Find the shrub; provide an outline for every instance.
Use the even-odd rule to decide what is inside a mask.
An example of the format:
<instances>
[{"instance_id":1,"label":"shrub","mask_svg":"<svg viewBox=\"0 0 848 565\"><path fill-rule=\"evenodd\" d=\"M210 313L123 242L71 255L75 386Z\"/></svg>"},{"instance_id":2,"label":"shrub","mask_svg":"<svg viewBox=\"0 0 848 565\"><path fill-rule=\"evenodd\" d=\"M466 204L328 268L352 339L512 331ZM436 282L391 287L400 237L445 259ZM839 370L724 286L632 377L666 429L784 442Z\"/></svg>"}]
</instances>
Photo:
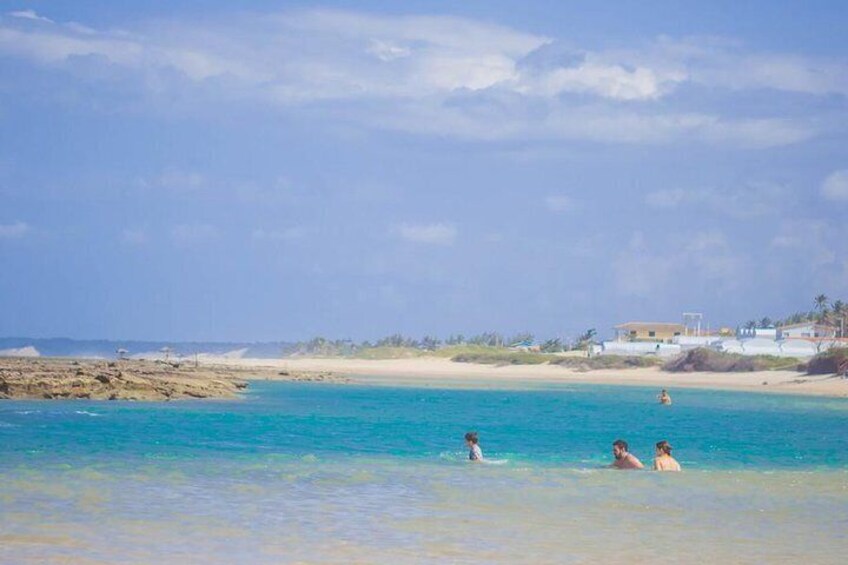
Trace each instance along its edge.
<instances>
[{"instance_id":1,"label":"shrub","mask_svg":"<svg viewBox=\"0 0 848 565\"><path fill-rule=\"evenodd\" d=\"M808 361L806 365L806 372L809 374L845 374L848 370L848 348L834 348L822 353L818 354Z\"/></svg>"},{"instance_id":2,"label":"shrub","mask_svg":"<svg viewBox=\"0 0 848 565\"><path fill-rule=\"evenodd\" d=\"M662 360L655 356L631 356L604 355L589 358L585 357L558 357L550 362L551 364L569 367L579 371L587 371L603 369L621 369L638 368L656 366L662 363Z\"/></svg>"},{"instance_id":3,"label":"shrub","mask_svg":"<svg viewBox=\"0 0 848 565\"><path fill-rule=\"evenodd\" d=\"M748 372L767 369L767 362L754 356L745 356L738 354L724 353L702 348L697 348L680 355L670 360L663 365L663 370L673 372L711 371L716 372Z\"/></svg>"},{"instance_id":4,"label":"shrub","mask_svg":"<svg viewBox=\"0 0 848 565\"><path fill-rule=\"evenodd\" d=\"M522 365L541 364L546 363L552 359L552 355L532 352L508 351L483 351L479 352L467 352L458 354L450 358L455 362L501 365Z\"/></svg>"}]
</instances>

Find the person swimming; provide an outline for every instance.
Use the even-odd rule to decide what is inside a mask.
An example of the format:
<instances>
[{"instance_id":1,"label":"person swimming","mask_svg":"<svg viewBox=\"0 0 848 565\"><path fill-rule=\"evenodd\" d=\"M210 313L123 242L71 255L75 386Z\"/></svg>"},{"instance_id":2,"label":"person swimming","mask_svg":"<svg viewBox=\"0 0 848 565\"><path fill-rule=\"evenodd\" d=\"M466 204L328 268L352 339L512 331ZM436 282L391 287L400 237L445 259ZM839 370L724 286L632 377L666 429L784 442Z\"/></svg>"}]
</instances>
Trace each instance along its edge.
<instances>
[{"instance_id":1,"label":"person swimming","mask_svg":"<svg viewBox=\"0 0 848 565\"><path fill-rule=\"evenodd\" d=\"M660 404L667 405L672 405L672 400L669 394L666 389L663 389L657 397Z\"/></svg>"},{"instance_id":2,"label":"person swimming","mask_svg":"<svg viewBox=\"0 0 848 565\"><path fill-rule=\"evenodd\" d=\"M681 465L671 456L672 448L668 441L663 440L656 443L656 456L653 463L653 470L658 471L681 471Z\"/></svg>"},{"instance_id":3,"label":"person swimming","mask_svg":"<svg viewBox=\"0 0 848 565\"><path fill-rule=\"evenodd\" d=\"M468 459L473 462L483 462L483 454L479 444L479 440L477 432L467 432L464 437L469 450Z\"/></svg>"},{"instance_id":4,"label":"person swimming","mask_svg":"<svg viewBox=\"0 0 848 565\"><path fill-rule=\"evenodd\" d=\"M609 467L612 468L624 470L630 470L643 469L644 467L640 460L628 451L629 447L626 441L619 439L613 442L613 454L615 459Z\"/></svg>"}]
</instances>

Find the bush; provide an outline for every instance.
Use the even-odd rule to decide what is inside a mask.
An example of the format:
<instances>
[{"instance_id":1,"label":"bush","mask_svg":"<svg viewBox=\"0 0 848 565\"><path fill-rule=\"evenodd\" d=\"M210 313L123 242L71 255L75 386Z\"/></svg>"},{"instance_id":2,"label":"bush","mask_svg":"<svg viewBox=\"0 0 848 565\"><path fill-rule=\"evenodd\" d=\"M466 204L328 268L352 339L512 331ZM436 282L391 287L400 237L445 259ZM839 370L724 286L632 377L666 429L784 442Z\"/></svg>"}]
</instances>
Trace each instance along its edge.
<instances>
[{"instance_id":1,"label":"bush","mask_svg":"<svg viewBox=\"0 0 848 565\"><path fill-rule=\"evenodd\" d=\"M533 352L509 351L492 351L470 352L460 353L450 358L455 362L502 365L522 365L543 364L548 362L554 357L550 355Z\"/></svg>"},{"instance_id":2,"label":"bush","mask_svg":"<svg viewBox=\"0 0 848 565\"><path fill-rule=\"evenodd\" d=\"M845 374L848 370L848 348L834 348L822 353L818 354L808 361L805 368L808 374Z\"/></svg>"},{"instance_id":3,"label":"bush","mask_svg":"<svg viewBox=\"0 0 848 565\"><path fill-rule=\"evenodd\" d=\"M765 361L754 356L745 356L738 354L723 353L703 348L697 348L680 355L670 360L663 365L663 370L671 372L687 372L700 371L723 372L749 372L768 369L768 365Z\"/></svg>"},{"instance_id":4,"label":"bush","mask_svg":"<svg viewBox=\"0 0 848 565\"><path fill-rule=\"evenodd\" d=\"M558 357L550 362L551 364L569 367L579 371L587 371L603 369L620 369L639 368L657 366L663 361L655 356L631 356L603 355L589 358L585 357Z\"/></svg>"}]
</instances>

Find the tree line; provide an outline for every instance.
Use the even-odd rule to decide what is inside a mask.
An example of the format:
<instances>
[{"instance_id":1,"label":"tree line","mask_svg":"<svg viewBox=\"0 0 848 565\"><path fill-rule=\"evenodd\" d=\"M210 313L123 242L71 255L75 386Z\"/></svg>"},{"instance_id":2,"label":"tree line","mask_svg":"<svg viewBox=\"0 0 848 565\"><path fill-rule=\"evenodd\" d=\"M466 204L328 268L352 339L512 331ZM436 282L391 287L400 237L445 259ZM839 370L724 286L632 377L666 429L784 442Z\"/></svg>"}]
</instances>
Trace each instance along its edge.
<instances>
[{"instance_id":1,"label":"tree line","mask_svg":"<svg viewBox=\"0 0 848 565\"><path fill-rule=\"evenodd\" d=\"M750 329L757 327L764 328L777 327L810 322L831 326L836 329L837 337L848 337L848 304L840 299L832 301L824 294L817 294L813 300L813 309L794 313L784 318L773 319L767 316L758 320L749 320L743 327Z\"/></svg>"},{"instance_id":2,"label":"tree line","mask_svg":"<svg viewBox=\"0 0 848 565\"><path fill-rule=\"evenodd\" d=\"M597 334L596 329L589 329L572 340L565 340L559 337L548 339L536 345L535 340L536 336L528 331L506 336L498 332L485 332L470 336L459 334L453 334L444 339L428 335L421 338L415 338L396 333L374 341L366 340L358 342L348 339L338 339L334 340L319 336L306 341L296 343L287 347L283 354L336 355L348 355L364 350L376 348L407 348L432 351L445 347L465 346L507 347L511 346L526 347L532 346L542 352L553 353L586 348Z\"/></svg>"}]
</instances>

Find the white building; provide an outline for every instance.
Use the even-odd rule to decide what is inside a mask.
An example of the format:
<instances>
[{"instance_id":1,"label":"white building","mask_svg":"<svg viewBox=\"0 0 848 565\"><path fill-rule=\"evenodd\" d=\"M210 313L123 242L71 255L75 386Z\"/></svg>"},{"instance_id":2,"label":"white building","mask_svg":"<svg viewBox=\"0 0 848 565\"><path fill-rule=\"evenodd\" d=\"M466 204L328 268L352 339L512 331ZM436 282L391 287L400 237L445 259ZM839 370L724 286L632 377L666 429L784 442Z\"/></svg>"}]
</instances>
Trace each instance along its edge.
<instances>
[{"instance_id":1,"label":"white building","mask_svg":"<svg viewBox=\"0 0 848 565\"><path fill-rule=\"evenodd\" d=\"M760 328L756 327L754 328L739 328L737 331L737 336L739 339L754 338L762 338L774 340L777 339L778 330L774 327L764 328Z\"/></svg>"},{"instance_id":2,"label":"white building","mask_svg":"<svg viewBox=\"0 0 848 565\"><path fill-rule=\"evenodd\" d=\"M682 350L680 345L654 342L604 341L601 345L601 349L598 353L602 355L612 355L631 356L654 355L668 357L679 354Z\"/></svg>"},{"instance_id":3,"label":"white building","mask_svg":"<svg viewBox=\"0 0 848 565\"><path fill-rule=\"evenodd\" d=\"M778 332L777 339L802 338L832 338L836 336L836 328L831 326L810 321L802 323L788 325L778 328Z\"/></svg>"}]
</instances>

